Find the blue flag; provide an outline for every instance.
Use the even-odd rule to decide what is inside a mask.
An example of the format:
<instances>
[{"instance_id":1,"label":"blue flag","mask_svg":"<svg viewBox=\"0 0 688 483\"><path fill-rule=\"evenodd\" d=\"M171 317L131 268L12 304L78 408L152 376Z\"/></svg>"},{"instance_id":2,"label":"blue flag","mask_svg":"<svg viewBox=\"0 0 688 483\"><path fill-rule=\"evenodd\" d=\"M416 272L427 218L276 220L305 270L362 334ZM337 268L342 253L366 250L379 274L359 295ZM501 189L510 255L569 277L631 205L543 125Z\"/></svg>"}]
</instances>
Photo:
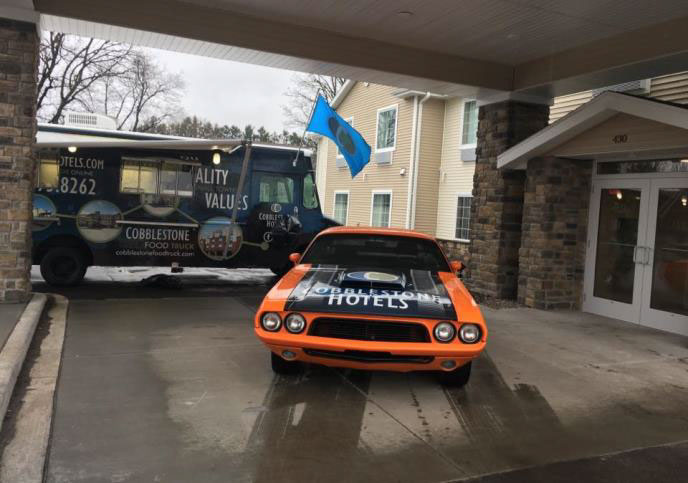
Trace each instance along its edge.
<instances>
[{"instance_id":1,"label":"blue flag","mask_svg":"<svg viewBox=\"0 0 688 483\"><path fill-rule=\"evenodd\" d=\"M333 140L346 160L351 172L352 178L356 176L370 160L371 148L357 131L345 121L331 108L323 97L319 95L316 104L315 108L308 126L307 131L318 133Z\"/></svg>"}]
</instances>

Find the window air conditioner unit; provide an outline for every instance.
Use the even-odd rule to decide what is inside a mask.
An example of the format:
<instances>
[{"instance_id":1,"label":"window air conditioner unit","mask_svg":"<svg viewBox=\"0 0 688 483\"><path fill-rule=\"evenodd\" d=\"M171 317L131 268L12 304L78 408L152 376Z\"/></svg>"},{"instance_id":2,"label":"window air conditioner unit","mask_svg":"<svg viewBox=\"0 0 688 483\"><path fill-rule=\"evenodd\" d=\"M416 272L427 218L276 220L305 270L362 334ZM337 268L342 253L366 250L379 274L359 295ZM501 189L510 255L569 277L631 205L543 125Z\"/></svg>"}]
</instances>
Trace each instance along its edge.
<instances>
[{"instance_id":1,"label":"window air conditioner unit","mask_svg":"<svg viewBox=\"0 0 688 483\"><path fill-rule=\"evenodd\" d=\"M374 159L377 164L390 164L392 161L392 151L385 151L381 152L378 152L374 153Z\"/></svg>"}]
</instances>

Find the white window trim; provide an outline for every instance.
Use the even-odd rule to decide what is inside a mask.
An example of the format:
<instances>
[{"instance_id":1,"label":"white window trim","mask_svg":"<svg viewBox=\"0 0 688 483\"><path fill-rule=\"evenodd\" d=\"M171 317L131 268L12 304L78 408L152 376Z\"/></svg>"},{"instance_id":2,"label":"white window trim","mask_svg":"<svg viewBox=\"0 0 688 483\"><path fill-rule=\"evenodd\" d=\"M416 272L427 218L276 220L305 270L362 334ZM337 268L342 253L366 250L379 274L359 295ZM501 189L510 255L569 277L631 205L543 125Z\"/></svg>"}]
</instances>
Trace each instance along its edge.
<instances>
[{"instance_id":1,"label":"white window trim","mask_svg":"<svg viewBox=\"0 0 688 483\"><path fill-rule=\"evenodd\" d=\"M456 202L454 204L454 228L453 232L454 234L453 240L458 242L465 243L470 243L469 239L460 238L456 238L456 225L458 206L458 198L471 198L471 206L473 197L472 193L459 192L455 194L455 198ZM469 222L471 221L469 218Z\"/></svg>"},{"instance_id":2,"label":"white window trim","mask_svg":"<svg viewBox=\"0 0 688 483\"><path fill-rule=\"evenodd\" d=\"M375 152L378 153L384 152L395 151L396 147L397 136L398 122L398 104L394 104L378 109L377 109L375 121L376 122L375 141ZM391 111L389 110L395 110L394 140L394 144L392 146L384 148L377 148L378 135L379 123L379 116L381 112Z\"/></svg>"},{"instance_id":3,"label":"white window trim","mask_svg":"<svg viewBox=\"0 0 688 483\"><path fill-rule=\"evenodd\" d=\"M341 153L337 145L333 142L337 151L336 152L336 159L343 159L344 157ZM354 116L350 116L352 117L346 118L345 117L344 121L350 124L353 129L354 125ZM346 165L342 166L335 166L339 169L343 169L349 167Z\"/></svg>"},{"instance_id":4,"label":"white window trim","mask_svg":"<svg viewBox=\"0 0 688 483\"><path fill-rule=\"evenodd\" d=\"M333 194L333 201L332 218L336 220L335 215L337 194L347 194L347 200L345 220L346 221L342 224L346 226L348 224L348 220L350 203L350 190L335 190Z\"/></svg>"},{"instance_id":5,"label":"white window trim","mask_svg":"<svg viewBox=\"0 0 688 483\"><path fill-rule=\"evenodd\" d=\"M477 146L477 142L475 143L463 144L463 131L465 119L465 107L467 103L472 102L476 102L476 109L478 109L477 103L477 99L472 99L468 98L463 100L461 110L460 118L459 141L459 149L463 149L476 148ZM478 126L476 124L476 131Z\"/></svg>"},{"instance_id":6,"label":"white window trim","mask_svg":"<svg viewBox=\"0 0 688 483\"><path fill-rule=\"evenodd\" d=\"M391 222L393 203L393 194L392 190L373 190L371 194L371 200L370 219L369 226L373 227L373 215L374 199L375 195L390 194L390 199L389 214L388 223L387 227L391 227Z\"/></svg>"}]
</instances>

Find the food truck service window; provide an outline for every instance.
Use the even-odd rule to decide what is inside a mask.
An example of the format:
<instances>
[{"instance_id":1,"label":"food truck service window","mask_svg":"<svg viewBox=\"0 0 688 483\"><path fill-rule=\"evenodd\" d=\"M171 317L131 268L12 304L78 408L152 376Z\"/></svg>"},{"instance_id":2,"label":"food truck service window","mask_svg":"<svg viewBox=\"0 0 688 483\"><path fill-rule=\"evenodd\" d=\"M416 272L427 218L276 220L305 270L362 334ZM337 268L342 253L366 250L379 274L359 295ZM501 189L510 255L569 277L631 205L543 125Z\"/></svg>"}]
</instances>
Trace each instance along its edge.
<instances>
[{"instance_id":1,"label":"food truck service window","mask_svg":"<svg viewBox=\"0 0 688 483\"><path fill-rule=\"evenodd\" d=\"M43 158L39 160L37 182L37 188L48 189L53 189L58 187L59 179L59 167L57 159Z\"/></svg>"},{"instance_id":2,"label":"food truck service window","mask_svg":"<svg viewBox=\"0 0 688 483\"><path fill-rule=\"evenodd\" d=\"M123 158L120 189L121 193L138 193L168 195L184 197L193 197L193 166L175 161L157 161Z\"/></svg>"}]
</instances>

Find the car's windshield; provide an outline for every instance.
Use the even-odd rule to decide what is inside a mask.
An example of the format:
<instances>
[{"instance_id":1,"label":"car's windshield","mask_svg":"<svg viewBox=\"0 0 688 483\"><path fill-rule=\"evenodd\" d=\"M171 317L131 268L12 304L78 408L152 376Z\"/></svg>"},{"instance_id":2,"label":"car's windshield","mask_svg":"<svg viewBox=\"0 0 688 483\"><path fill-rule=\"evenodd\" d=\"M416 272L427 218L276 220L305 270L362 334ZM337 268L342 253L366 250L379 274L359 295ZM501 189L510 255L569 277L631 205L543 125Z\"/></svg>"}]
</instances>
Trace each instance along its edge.
<instances>
[{"instance_id":1,"label":"car's windshield","mask_svg":"<svg viewBox=\"0 0 688 483\"><path fill-rule=\"evenodd\" d=\"M331 234L318 237L302 258L302 263L348 266L353 267L380 268L403 270L413 269L417 270L450 271L446 261L438 245L431 240L421 238L385 235L353 234Z\"/></svg>"}]
</instances>

